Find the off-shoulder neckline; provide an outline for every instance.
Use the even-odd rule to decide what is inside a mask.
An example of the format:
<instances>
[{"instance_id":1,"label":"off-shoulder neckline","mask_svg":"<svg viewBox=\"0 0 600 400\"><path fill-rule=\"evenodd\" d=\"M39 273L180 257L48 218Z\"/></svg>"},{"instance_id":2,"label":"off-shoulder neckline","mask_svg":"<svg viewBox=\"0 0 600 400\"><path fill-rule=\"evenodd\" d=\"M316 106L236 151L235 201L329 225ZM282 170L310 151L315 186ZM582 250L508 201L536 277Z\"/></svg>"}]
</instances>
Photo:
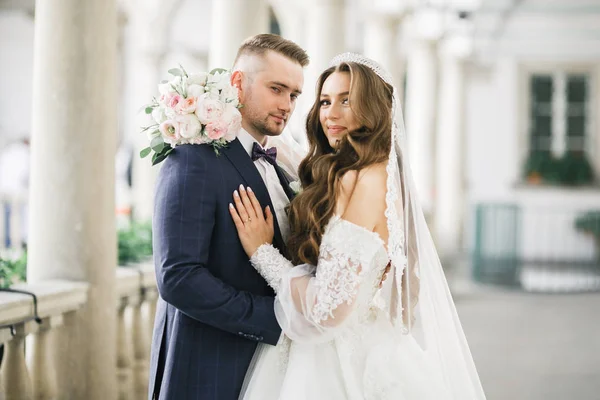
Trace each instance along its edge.
<instances>
[{"instance_id":1,"label":"off-shoulder neckline","mask_svg":"<svg viewBox=\"0 0 600 400\"><path fill-rule=\"evenodd\" d=\"M338 221L349 225L361 230L366 233L370 235L383 246L383 247L387 252L387 247L386 243L383 239L378 232L372 231L362 226L352 222L345 219L341 216L337 214L333 214L328 224Z\"/></svg>"}]
</instances>

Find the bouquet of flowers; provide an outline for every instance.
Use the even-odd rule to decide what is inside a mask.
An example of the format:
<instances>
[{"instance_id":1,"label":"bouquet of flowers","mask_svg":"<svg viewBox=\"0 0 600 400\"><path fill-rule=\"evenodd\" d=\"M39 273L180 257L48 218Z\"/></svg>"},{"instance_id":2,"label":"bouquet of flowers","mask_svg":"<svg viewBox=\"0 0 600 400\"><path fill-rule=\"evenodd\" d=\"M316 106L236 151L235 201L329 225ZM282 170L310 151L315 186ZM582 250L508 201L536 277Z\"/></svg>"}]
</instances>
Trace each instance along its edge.
<instances>
[{"instance_id":1,"label":"bouquet of flowers","mask_svg":"<svg viewBox=\"0 0 600 400\"><path fill-rule=\"evenodd\" d=\"M143 158L154 152L152 159L152 166L162 162L172 152L174 147L184 144L208 144L212 146L216 153L234 139L241 127L241 115L237 89L230 84L230 72L223 69L215 69L207 73L203 72L188 74L182 66L167 71L174 77L169 81L163 81L158 87L160 96L144 107L146 114L151 115L153 121L151 125L142 128L142 132L146 134L150 143L149 147L142 149L139 155Z\"/></svg>"}]
</instances>

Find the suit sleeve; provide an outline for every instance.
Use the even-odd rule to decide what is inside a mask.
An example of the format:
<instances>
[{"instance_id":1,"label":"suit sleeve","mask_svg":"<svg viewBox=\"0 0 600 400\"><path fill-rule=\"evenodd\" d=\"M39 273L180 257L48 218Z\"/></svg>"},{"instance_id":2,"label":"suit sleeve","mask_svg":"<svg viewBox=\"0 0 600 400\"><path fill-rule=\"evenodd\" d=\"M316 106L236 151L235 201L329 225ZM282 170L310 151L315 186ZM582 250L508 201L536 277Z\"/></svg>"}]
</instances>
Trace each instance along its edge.
<instances>
[{"instance_id":1,"label":"suit sleeve","mask_svg":"<svg viewBox=\"0 0 600 400\"><path fill-rule=\"evenodd\" d=\"M166 160L161 170L156 192L153 226L154 236L153 240L156 274L159 293L163 299L193 319L234 334L275 345L279 338L281 331L274 314L274 298L267 296L260 296L238 290L211 274L207 267L208 257L215 220L217 180L210 168L211 161L194 146L182 146Z\"/></svg>"}]
</instances>

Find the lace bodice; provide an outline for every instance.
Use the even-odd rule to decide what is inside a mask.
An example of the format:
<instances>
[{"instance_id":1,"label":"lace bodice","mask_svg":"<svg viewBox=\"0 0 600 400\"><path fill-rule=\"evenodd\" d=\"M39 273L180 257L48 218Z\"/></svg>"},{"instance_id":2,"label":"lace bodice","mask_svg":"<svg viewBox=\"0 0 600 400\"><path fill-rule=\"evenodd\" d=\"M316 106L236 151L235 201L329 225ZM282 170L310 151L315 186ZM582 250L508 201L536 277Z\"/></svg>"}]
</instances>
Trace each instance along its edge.
<instances>
[{"instance_id":1,"label":"lace bodice","mask_svg":"<svg viewBox=\"0 0 600 400\"><path fill-rule=\"evenodd\" d=\"M372 305L384 271L389 260L385 244L378 234L343 219L338 216L333 216L325 229L320 248L320 252L317 266L300 265L295 267L272 246L263 244L252 257L250 262L277 292L276 311L280 323L285 333L294 340L316 339L316 336L329 337L329 333L353 322L357 323L367 316Z\"/></svg>"}]
</instances>

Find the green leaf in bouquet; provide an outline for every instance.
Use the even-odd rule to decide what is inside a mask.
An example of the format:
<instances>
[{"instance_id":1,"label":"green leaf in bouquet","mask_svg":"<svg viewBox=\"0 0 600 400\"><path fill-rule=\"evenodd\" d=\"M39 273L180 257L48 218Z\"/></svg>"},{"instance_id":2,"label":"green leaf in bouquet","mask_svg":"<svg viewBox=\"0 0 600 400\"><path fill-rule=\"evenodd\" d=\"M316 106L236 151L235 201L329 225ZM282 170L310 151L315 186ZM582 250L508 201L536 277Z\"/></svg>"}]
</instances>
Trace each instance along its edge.
<instances>
[{"instance_id":1,"label":"green leaf in bouquet","mask_svg":"<svg viewBox=\"0 0 600 400\"><path fill-rule=\"evenodd\" d=\"M184 95L181 89L176 86L172 84L171 85L172 89L180 95Z\"/></svg>"},{"instance_id":2,"label":"green leaf in bouquet","mask_svg":"<svg viewBox=\"0 0 600 400\"><path fill-rule=\"evenodd\" d=\"M179 68L182 72L184 77L185 75L186 79L188 76L187 72L181 64L179 64Z\"/></svg>"},{"instance_id":3,"label":"green leaf in bouquet","mask_svg":"<svg viewBox=\"0 0 600 400\"><path fill-rule=\"evenodd\" d=\"M213 75L217 73L224 73L228 71L227 69L221 68L215 68L208 73L211 75Z\"/></svg>"},{"instance_id":4,"label":"green leaf in bouquet","mask_svg":"<svg viewBox=\"0 0 600 400\"><path fill-rule=\"evenodd\" d=\"M147 106L144 111L145 111L146 114L150 114L152 113L154 108L151 106Z\"/></svg>"},{"instance_id":5,"label":"green leaf in bouquet","mask_svg":"<svg viewBox=\"0 0 600 400\"><path fill-rule=\"evenodd\" d=\"M141 129L142 134L143 133L150 129L158 129L159 124L154 124L146 127L142 127Z\"/></svg>"},{"instance_id":6,"label":"green leaf in bouquet","mask_svg":"<svg viewBox=\"0 0 600 400\"><path fill-rule=\"evenodd\" d=\"M177 68L173 68L168 70L168 73L174 76L184 77L184 74L181 69Z\"/></svg>"},{"instance_id":7,"label":"green leaf in bouquet","mask_svg":"<svg viewBox=\"0 0 600 400\"><path fill-rule=\"evenodd\" d=\"M167 155L162 153L156 153L153 155L152 162L152 166L154 166L166 159Z\"/></svg>"},{"instance_id":8,"label":"green leaf in bouquet","mask_svg":"<svg viewBox=\"0 0 600 400\"><path fill-rule=\"evenodd\" d=\"M152 166L156 165L161 162L174 150L171 146L171 145L165 143L163 149L159 152L157 152L153 155L152 160Z\"/></svg>"},{"instance_id":9,"label":"green leaf in bouquet","mask_svg":"<svg viewBox=\"0 0 600 400\"><path fill-rule=\"evenodd\" d=\"M163 138L160 136L156 136L158 137L153 138L151 142L150 146L155 152L159 153L164 149L165 145Z\"/></svg>"},{"instance_id":10,"label":"green leaf in bouquet","mask_svg":"<svg viewBox=\"0 0 600 400\"><path fill-rule=\"evenodd\" d=\"M151 153L152 149L151 147L147 147L140 151L140 158L144 158L148 156Z\"/></svg>"}]
</instances>

